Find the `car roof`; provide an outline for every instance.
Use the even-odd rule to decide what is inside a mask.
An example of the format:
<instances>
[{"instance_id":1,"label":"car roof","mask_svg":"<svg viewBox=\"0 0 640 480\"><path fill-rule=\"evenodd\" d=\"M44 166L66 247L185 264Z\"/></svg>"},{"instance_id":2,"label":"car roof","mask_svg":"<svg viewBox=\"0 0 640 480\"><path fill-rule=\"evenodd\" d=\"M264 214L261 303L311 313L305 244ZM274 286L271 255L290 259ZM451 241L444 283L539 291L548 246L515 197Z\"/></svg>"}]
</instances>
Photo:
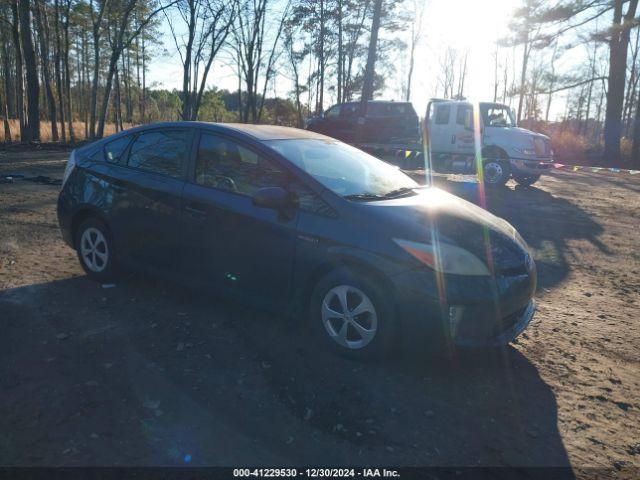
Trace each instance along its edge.
<instances>
[{"instance_id":1,"label":"car roof","mask_svg":"<svg viewBox=\"0 0 640 480\"><path fill-rule=\"evenodd\" d=\"M249 124L237 123L220 123L193 121L179 121L175 122L161 122L140 126L130 130L124 131L123 133L139 131L150 129L166 127L200 127L209 128L221 132L227 131L244 134L260 141L282 139L313 139L334 140L330 137L306 130L291 127L268 125Z\"/></svg>"}]
</instances>

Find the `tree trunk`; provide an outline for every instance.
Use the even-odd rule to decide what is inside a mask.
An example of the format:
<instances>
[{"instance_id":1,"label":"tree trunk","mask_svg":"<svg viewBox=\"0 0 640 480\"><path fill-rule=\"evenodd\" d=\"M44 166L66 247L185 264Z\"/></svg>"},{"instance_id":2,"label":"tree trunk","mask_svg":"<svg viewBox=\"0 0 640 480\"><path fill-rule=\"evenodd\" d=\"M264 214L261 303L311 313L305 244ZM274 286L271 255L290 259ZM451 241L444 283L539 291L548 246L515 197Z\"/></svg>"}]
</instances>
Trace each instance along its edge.
<instances>
[{"instance_id":1,"label":"tree trunk","mask_svg":"<svg viewBox=\"0 0 640 480\"><path fill-rule=\"evenodd\" d=\"M74 144L76 140L73 123L72 105L72 101L70 85L70 70L69 61L70 45L69 36L70 8L70 1L68 2L65 17L65 21L63 25L64 41L63 64L64 69L63 73L64 77L64 85L65 95L67 100L66 105L66 115L69 134L69 141Z\"/></svg>"},{"instance_id":2,"label":"tree trunk","mask_svg":"<svg viewBox=\"0 0 640 480\"><path fill-rule=\"evenodd\" d=\"M192 98L190 85L191 81L192 64L192 57L193 45L195 37L196 19L196 6L193 0L188 0L189 9L188 38L186 46L184 59L183 70L182 103L182 120L192 120Z\"/></svg>"},{"instance_id":3,"label":"tree trunk","mask_svg":"<svg viewBox=\"0 0 640 480\"><path fill-rule=\"evenodd\" d=\"M375 65L377 54L377 45L382 4L382 0L375 0L369 46L366 66L364 76L361 100L363 103L373 99L375 71Z\"/></svg>"},{"instance_id":4,"label":"tree trunk","mask_svg":"<svg viewBox=\"0 0 640 480\"><path fill-rule=\"evenodd\" d=\"M54 7L55 16L54 19L55 50L54 59L54 68L56 87L58 98L58 108L60 119L60 130L62 142L66 144L66 130L64 104L64 93L62 80L61 57L61 53L62 49L61 45L60 24L60 5L59 0L55 0Z\"/></svg>"},{"instance_id":5,"label":"tree trunk","mask_svg":"<svg viewBox=\"0 0 640 480\"><path fill-rule=\"evenodd\" d=\"M319 0L320 10L320 27L319 50L319 92L316 113L324 112L324 87L325 65L325 53L324 49L325 31L325 9L324 0Z\"/></svg>"},{"instance_id":6,"label":"tree trunk","mask_svg":"<svg viewBox=\"0 0 640 480\"><path fill-rule=\"evenodd\" d=\"M35 9L37 26L39 31L39 39L41 55L42 70L43 74L45 91L49 109L51 125L52 137L53 142L59 140L57 124L57 116L55 99L51 85L51 77L49 67L49 55L48 44L49 38L48 31L49 33L48 22L40 0L36 0L36 4Z\"/></svg>"},{"instance_id":7,"label":"tree trunk","mask_svg":"<svg viewBox=\"0 0 640 480\"><path fill-rule=\"evenodd\" d=\"M142 97L141 124L146 122L145 118L146 110L146 67L145 46L146 48L144 37L142 39L142 51L141 49L142 57Z\"/></svg>"},{"instance_id":8,"label":"tree trunk","mask_svg":"<svg viewBox=\"0 0 640 480\"><path fill-rule=\"evenodd\" d=\"M16 107L19 124L20 137L24 140L25 130L24 94L23 61L20 37L20 33L18 9L17 1L13 1L11 5L13 21L12 26L12 32L15 56L16 86Z\"/></svg>"},{"instance_id":9,"label":"tree trunk","mask_svg":"<svg viewBox=\"0 0 640 480\"><path fill-rule=\"evenodd\" d=\"M524 47L522 65L521 72L520 87L518 104L517 117L517 122L519 123L521 119L524 98L525 94L526 86L526 78L527 68L530 50L529 34L527 31Z\"/></svg>"},{"instance_id":10,"label":"tree trunk","mask_svg":"<svg viewBox=\"0 0 640 480\"><path fill-rule=\"evenodd\" d=\"M632 138L633 140L632 145L631 160L631 164L632 168L640 169L640 93L636 100L636 104L633 125Z\"/></svg>"},{"instance_id":11,"label":"tree trunk","mask_svg":"<svg viewBox=\"0 0 640 480\"><path fill-rule=\"evenodd\" d=\"M96 138L102 138L104 134L104 130L107 116L111 91L113 84L113 80L118 60L118 55L116 51L114 51L111 56L106 79L100 113L98 121L98 127L96 133Z\"/></svg>"},{"instance_id":12,"label":"tree trunk","mask_svg":"<svg viewBox=\"0 0 640 480\"><path fill-rule=\"evenodd\" d=\"M338 0L337 8L338 40L337 63L337 102L341 103L342 101L343 66L344 68L343 55L343 0ZM299 116L302 115L298 98L297 104ZM299 95L299 83L296 81L296 95ZM301 128L300 119L298 127Z\"/></svg>"},{"instance_id":13,"label":"tree trunk","mask_svg":"<svg viewBox=\"0 0 640 480\"><path fill-rule=\"evenodd\" d=\"M19 0L20 31L25 64L27 88L27 124L26 135L22 140L23 142L36 141L40 141L40 117L39 100L40 90L37 66L37 62L33 42L33 36L31 28L31 21L30 0Z\"/></svg>"},{"instance_id":14,"label":"tree trunk","mask_svg":"<svg viewBox=\"0 0 640 480\"><path fill-rule=\"evenodd\" d=\"M604 141L604 161L610 165L620 162L620 140L622 129L621 117L624 99L624 92L627 63L627 53L632 23L637 8L638 0L630 0L626 14L622 17L622 9L624 0L615 0L614 18L613 29L609 43L610 54L606 109L605 114Z\"/></svg>"},{"instance_id":15,"label":"tree trunk","mask_svg":"<svg viewBox=\"0 0 640 480\"><path fill-rule=\"evenodd\" d=\"M6 30L2 29L0 33L0 38L2 42L1 48L4 85L5 100L7 105L7 118L16 118L15 97L15 93L12 75L11 60L9 54L9 49L6 47L9 40Z\"/></svg>"}]
</instances>

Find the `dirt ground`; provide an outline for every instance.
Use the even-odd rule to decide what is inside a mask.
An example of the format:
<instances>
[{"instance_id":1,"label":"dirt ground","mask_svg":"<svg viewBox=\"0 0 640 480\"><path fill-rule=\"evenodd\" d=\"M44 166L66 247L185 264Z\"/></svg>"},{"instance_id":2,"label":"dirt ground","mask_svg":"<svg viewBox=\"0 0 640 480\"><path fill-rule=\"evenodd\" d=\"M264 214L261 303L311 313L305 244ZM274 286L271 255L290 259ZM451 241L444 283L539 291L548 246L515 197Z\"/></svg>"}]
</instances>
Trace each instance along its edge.
<instances>
[{"instance_id":1,"label":"dirt ground","mask_svg":"<svg viewBox=\"0 0 640 480\"><path fill-rule=\"evenodd\" d=\"M282 319L178 285L130 274L109 289L86 279L72 250L62 243L56 222L55 203L62 175L65 151L15 152L0 152L0 179L12 172L27 176L0 187L0 465L318 465L572 466L575 470L596 466L605 477L634 476L640 472L640 239L640 175L604 173L554 172L529 189L510 187L487 194L488 208L515 225L534 251L539 271L538 311L534 322L514 345L495 353L461 353L436 357L423 352L407 352L395 361L364 364L308 349L302 334ZM477 184L439 177L438 185L477 203Z\"/></svg>"}]
</instances>

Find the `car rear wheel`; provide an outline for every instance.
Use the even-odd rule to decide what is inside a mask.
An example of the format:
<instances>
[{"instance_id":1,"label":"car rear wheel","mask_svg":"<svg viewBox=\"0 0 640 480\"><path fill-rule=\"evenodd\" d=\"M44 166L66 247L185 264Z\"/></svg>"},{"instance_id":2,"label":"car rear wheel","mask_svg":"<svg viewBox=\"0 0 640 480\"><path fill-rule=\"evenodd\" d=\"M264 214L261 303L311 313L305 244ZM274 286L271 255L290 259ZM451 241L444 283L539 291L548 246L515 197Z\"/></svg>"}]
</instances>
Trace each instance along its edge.
<instances>
[{"instance_id":1,"label":"car rear wheel","mask_svg":"<svg viewBox=\"0 0 640 480\"><path fill-rule=\"evenodd\" d=\"M312 325L312 334L327 347L352 358L367 358L380 357L390 353L395 344L395 320L391 306L386 293L375 284L361 274L347 270L337 270L327 275L316 285L310 301Z\"/></svg>"},{"instance_id":2,"label":"car rear wheel","mask_svg":"<svg viewBox=\"0 0 640 480\"><path fill-rule=\"evenodd\" d=\"M540 179L540 175L515 175L514 173L513 177L514 179L519 185L524 186L529 186L533 184Z\"/></svg>"},{"instance_id":3,"label":"car rear wheel","mask_svg":"<svg viewBox=\"0 0 640 480\"><path fill-rule=\"evenodd\" d=\"M115 275L115 260L113 244L109 230L104 223L97 219L90 218L81 223L76 232L75 244L77 252L81 265L89 277L97 281L102 282L108 281L113 279Z\"/></svg>"}]
</instances>

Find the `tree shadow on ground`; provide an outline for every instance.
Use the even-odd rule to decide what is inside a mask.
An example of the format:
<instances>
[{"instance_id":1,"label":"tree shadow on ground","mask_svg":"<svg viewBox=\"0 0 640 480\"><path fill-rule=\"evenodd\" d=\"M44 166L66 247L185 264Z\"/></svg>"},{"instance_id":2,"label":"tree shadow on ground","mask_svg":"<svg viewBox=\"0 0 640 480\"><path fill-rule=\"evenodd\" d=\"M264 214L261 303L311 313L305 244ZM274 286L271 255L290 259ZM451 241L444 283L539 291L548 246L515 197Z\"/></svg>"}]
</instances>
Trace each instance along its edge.
<instances>
[{"instance_id":1,"label":"tree shadow on ground","mask_svg":"<svg viewBox=\"0 0 640 480\"><path fill-rule=\"evenodd\" d=\"M532 363L512 347L492 353L434 355L413 351L395 360L361 363L350 361L315 347L305 330L281 318L176 285L134 276L106 289L82 277L11 289L0 293L0 310L5 331L0 340L2 389L0 428L12 441L0 443L0 462L6 465L135 465L182 464L187 455L193 465L412 465L569 466L559 430L555 397Z\"/></svg>"},{"instance_id":2,"label":"tree shadow on ground","mask_svg":"<svg viewBox=\"0 0 640 480\"><path fill-rule=\"evenodd\" d=\"M534 248L538 272L538 282L540 287L548 288L558 285L569 275L569 263L566 258L569 253L568 242L572 240L586 240L604 254L610 254L609 248L598 238L604 231L603 227L581 208L567 199L555 196L536 186L524 187L487 188L482 196L480 184L469 182L451 181L444 177L436 177L434 182L436 186L478 205L507 220L517 229L530 246Z\"/></svg>"}]
</instances>

